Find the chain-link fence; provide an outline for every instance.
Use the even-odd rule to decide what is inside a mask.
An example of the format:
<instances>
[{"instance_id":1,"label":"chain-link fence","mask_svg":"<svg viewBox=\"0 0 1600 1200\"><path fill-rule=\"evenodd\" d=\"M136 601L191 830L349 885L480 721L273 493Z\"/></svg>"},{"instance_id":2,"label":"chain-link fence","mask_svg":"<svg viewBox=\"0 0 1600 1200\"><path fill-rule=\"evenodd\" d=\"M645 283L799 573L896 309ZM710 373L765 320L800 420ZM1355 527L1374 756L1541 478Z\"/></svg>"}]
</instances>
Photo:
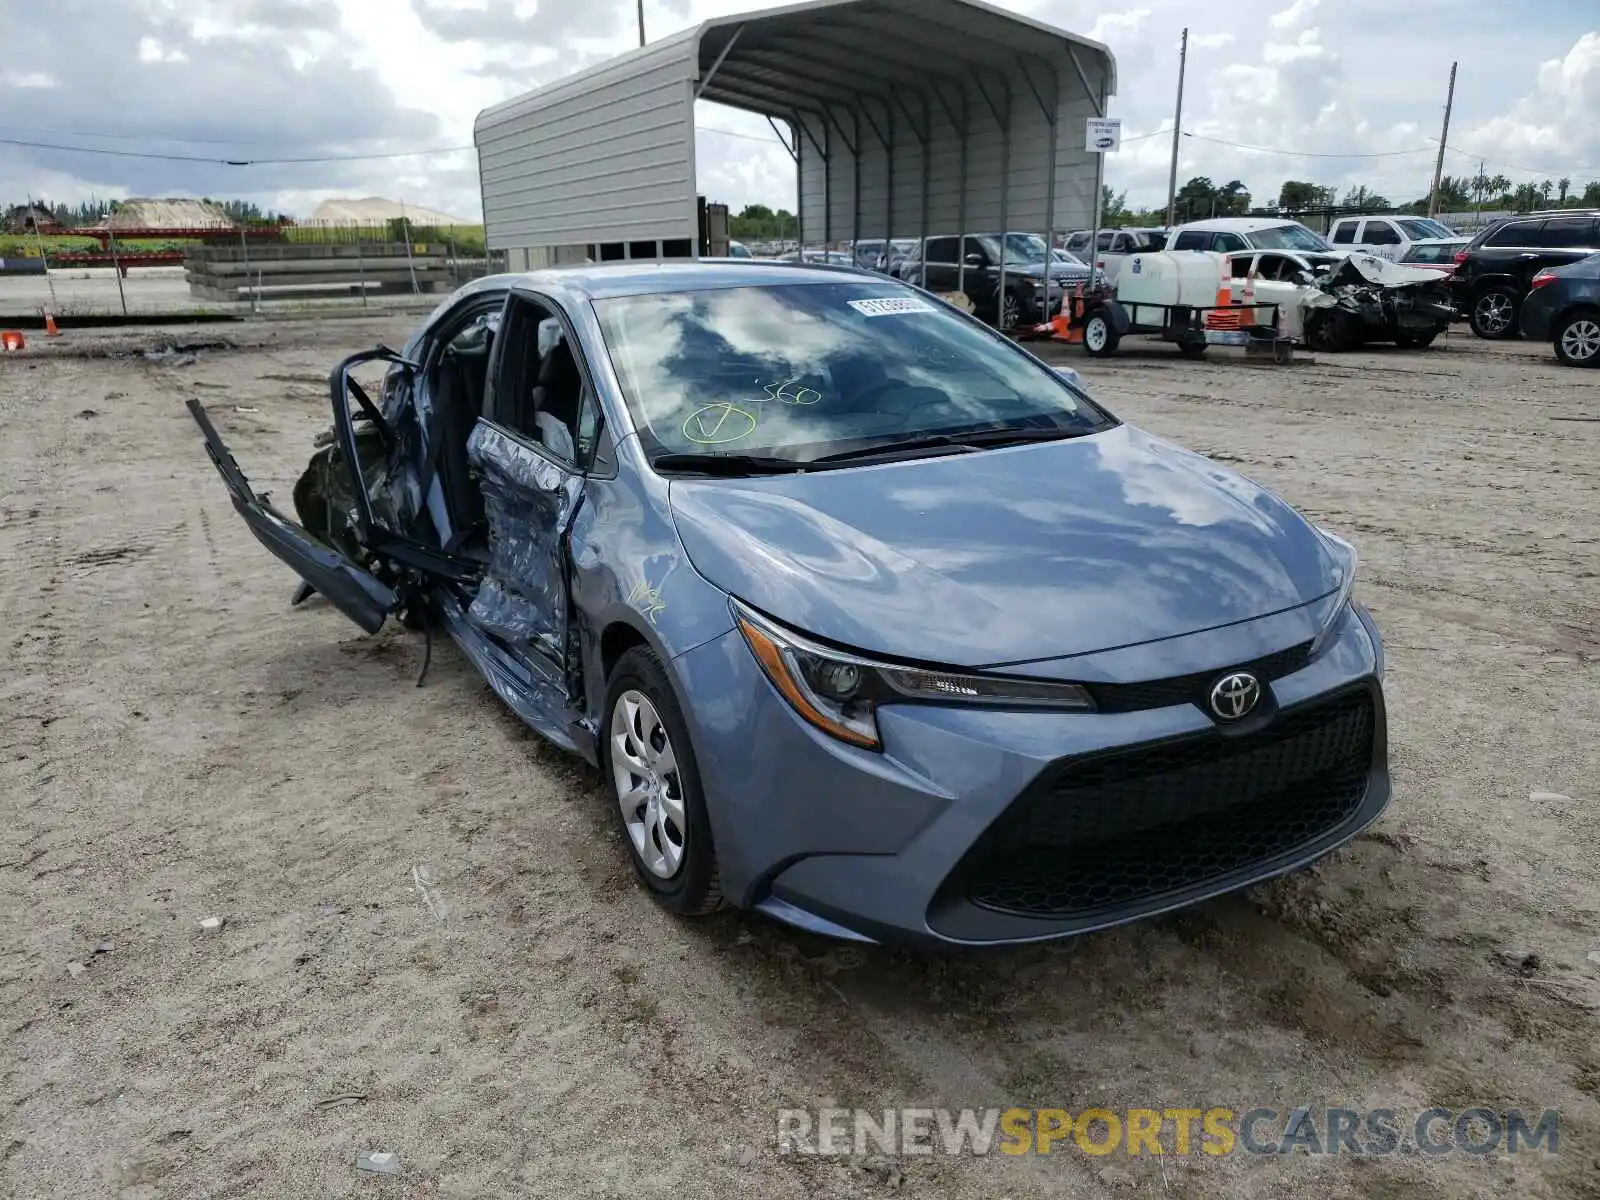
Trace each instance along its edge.
<instances>
[{"instance_id":1,"label":"chain-link fence","mask_svg":"<svg viewBox=\"0 0 1600 1200\"><path fill-rule=\"evenodd\" d=\"M256 225L197 238L131 239L115 235L87 248L65 238L30 238L28 247L34 268L42 261L47 270L0 271L0 319L41 319L46 312L67 320L75 316L162 317L253 314L299 310L428 308L465 282L506 269L504 253L487 253L482 225L421 224L404 217L383 221Z\"/></svg>"}]
</instances>

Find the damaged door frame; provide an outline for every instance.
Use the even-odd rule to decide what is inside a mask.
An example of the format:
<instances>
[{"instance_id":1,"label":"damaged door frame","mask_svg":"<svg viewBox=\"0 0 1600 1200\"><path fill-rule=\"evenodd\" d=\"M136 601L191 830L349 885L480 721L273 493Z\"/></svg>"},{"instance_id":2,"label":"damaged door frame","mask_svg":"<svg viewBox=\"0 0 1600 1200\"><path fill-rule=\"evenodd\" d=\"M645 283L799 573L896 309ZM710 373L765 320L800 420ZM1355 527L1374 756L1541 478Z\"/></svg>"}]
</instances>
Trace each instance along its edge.
<instances>
[{"instance_id":1,"label":"damaged door frame","mask_svg":"<svg viewBox=\"0 0 1600 1200\"><path fill-rule=\"evenodd\" d=\"M478 421L581 482L578 493L557 538L561 594L565 598L561 630L562 656L559 661L533 646L527 652L473 626L476 633L491 640L502 652L523 660L538 659L528 665L558 671L568 705L582 705L582 663L578 652L572 595L573 569L571 549L571 529L586 500L587 481L594 473L593 464L580 461L574 437L575 458L568 464L524 432L510 428L483 413ZM584 396L592 394L599 405L597 386L573 321L558 302L550 296L524 288L514 288L506 295L501 320L501 331L508 329L513 305L520 303L535 305L560 324L581 380L579 410ZM509 338L499 337L491 352L487 378L497 386ZM604 439L597 432L596 444ZM601 405L601 422L606 419Z\"/></svg>"},{"instance_id":2,"label":"damaged door frame","mask_svg":"<svg viewBox=\"0 0 1600 1200\"><path fill-rule=\"evenodd\" d=\"M389 456L397 446L396 433L360 383L351 374L355 368L370 362L386 362L407 372L415 389L421 374L420 365L382 344L375 348L348 356L330 372L329 382L335 437L352 477L352 491L356 505L356 522L362 543L375 554L389 561L402 577L409 571L469 585L477 580L478 565L391 529L378 519L367 487L358 451L350 398L354 398L361 412L376 428ZM413 579L406 586L417 589L421 581Z\"/></svg>"}]
</instances>

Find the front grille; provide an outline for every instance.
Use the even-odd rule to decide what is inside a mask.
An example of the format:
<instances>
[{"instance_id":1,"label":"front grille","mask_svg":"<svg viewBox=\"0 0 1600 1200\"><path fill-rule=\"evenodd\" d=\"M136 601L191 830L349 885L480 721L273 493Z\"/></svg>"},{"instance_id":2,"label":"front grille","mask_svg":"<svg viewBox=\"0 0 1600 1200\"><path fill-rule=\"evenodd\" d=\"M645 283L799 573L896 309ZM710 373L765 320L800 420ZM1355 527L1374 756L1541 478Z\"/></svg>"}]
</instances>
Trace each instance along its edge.
<instances>
[{"instance_id":1,"label":"front grille","mask_svg":"<svg viewBox=\"0 0 1600 1200\"><path fill-rule=\"evenodd\" d=\"M1081 685L1088 691L1100 712L1119 713L1145 710L1192 702L1205 708L1208 690L1222 674L1245 670L1253 674L1264 684L1298 671L1307 663L1312 642L1306 641L1296 646L1252 661L1227 668L1137 683L1090 683Z\"/></svg>"},{"instance_id":2,"label":"front grille","mask_svg":"<svg viewBox=\"0 0 1600 1200\"><path fill-rule=\"evenodd\" d=\"M973 903L1029 917L1075 917L1146 901L1281 858L1335 830L1353 816L1365 795L1374 746L1375 708L1371 694L1363 689L1308 708L1286 712L1261 732L1230 738L1215 730L1149 747L1066 761L1024 792L975 845L951 879Z\"/></svg>"}]
</instances>

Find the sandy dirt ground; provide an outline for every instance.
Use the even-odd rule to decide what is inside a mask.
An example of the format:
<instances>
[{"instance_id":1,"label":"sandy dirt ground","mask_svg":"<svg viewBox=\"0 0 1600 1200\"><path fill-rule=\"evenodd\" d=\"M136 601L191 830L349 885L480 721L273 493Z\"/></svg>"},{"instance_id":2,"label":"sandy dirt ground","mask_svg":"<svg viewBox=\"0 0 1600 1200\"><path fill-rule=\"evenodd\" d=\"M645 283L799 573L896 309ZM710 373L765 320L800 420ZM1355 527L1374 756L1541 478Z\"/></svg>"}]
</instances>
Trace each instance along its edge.
<instances>
[{"instance_id":1,"label":"sandy dirt ground","mask_svg":"<svg viewBox=\"0 0 1600 1200\"><path fill-rule=\"evenodd\" d=\"M19 1197L504 1196L1151 1196L1184 1198L1593 1196L1600 1170L1600 881L1594 809L1600 790L1600 373L1559 369L1545 346L1489 345L1458 335L1426 352L1366 351L1284 369L1180 360L1167 348L1074 364L1118 414L1232 463L1359 544L1362 593L1387 634L1395 802L1374 830L1311 871L1187 913L1044 949L938 958L826 945L738 912L687 925L658 911L635 884L596 775L520 727L448 643L419 690L420 636L392 627L369 639L324 605L288 608L293 576L247 537L180 402L201 397L254 481L284 499L326 417L325 370L340 354L405 332L404 319L201 329L232 347L150 362L136 351L183 333L69 334L36 355L0 358L0 593L7 661L0 678L0 1194ZM1561 1110L1558 1155L1089 1157L1067 1143L1048 1156L830 1159L776 1153L776 1110L824 1106L1318 1108ZM400 1175L357 1174L361 1150L398 1153Z\"/></svg>"}]
</instances>

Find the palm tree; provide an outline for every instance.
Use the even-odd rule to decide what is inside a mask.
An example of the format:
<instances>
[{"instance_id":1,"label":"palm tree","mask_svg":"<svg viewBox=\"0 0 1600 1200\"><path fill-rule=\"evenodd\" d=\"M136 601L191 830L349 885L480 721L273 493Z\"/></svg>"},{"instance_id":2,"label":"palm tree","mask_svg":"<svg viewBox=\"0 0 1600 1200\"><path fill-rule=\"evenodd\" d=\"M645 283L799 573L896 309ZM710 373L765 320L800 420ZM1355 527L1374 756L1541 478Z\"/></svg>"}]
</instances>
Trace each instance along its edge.
<instances>
[{"instance_id":1,"label":"palm tree","mask_svg":"<svg viewBox=\"0 0 1600 1200\"><path fill-rule=\"evenodd\" d=\"M1562 177L1557 184L1559 203L1563 208L1566 204L1567 198L1571 185L1571 180L1567 177Z\"/></svg>"}]
</instances>

